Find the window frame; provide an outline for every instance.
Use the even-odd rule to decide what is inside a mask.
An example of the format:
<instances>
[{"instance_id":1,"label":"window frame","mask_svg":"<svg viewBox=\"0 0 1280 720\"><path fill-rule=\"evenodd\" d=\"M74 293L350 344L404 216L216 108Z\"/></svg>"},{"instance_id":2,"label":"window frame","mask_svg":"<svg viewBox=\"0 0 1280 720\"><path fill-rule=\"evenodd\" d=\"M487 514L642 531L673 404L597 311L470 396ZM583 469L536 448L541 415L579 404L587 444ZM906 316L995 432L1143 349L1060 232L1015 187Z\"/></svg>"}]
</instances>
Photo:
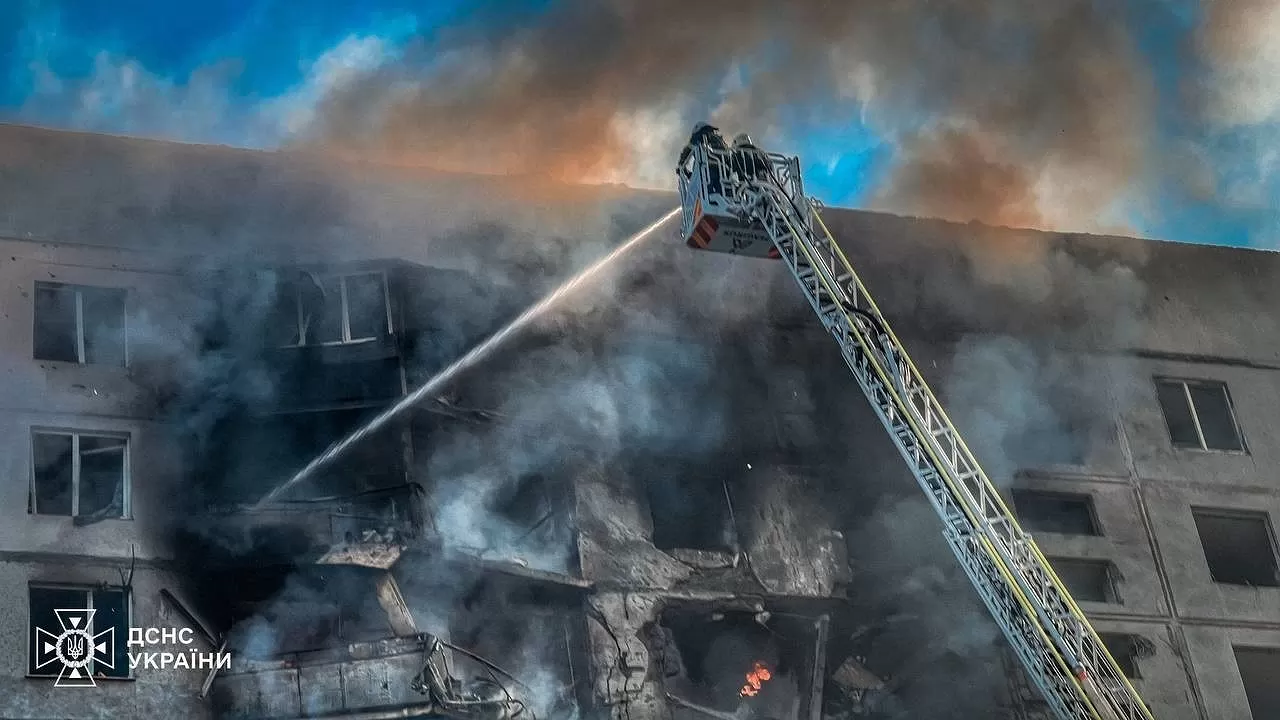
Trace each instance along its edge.
<instances>
[{"instance_id":1,"label":"window frame","mask_svg":"<svg viewBox=\"0 0 1280 720\"><path fill-rule=\"evenodd\" d=\"M31 637L35 630L32 620L31 590L50 590L82 592L86 598L86 609L95 609L93 605L93 594L97 592L110 591L123 596L125 612L125 639L115 638L115 642L127 641L134 614L134 601L132 589L126 586L102 584L94 585L80 583L28 582L27 604L26 665L23 676L30 679L46 679L58 677L59 672L45 673L32 673L34 659L31 655L32 643ZM132 665L126 665L127 676L121 677L104 676L93 678L97 680L118 681L131 681L136 680Z\"/></svg>"},{"instance_id":2,"label":"window frame","mask_svg":"<svg viewBox=\"0 0 1280 720\"><path fill-rule=\"evenodd\" d=\"M1253 711L1253 697L1250 692L1251 686L1245 681L1245 674L1240 667L1240 656L1242 652L1246 654L1252 653L1263 654L1280 654L1280 647L1271 645L1257 644L1250 642L1231 644L1232 658L1236 668L1237 674L1245 691L1246 705Z\"/></svg>"},{"instance_id":3,"label":"window frame","mask_svg":"<svg viewBox=\"0 0 1280 720\"><path fill-rule=\"evenodd\" d=\"M122 470L122 483L121 514L117 516L111 516L104 519L132 520L131 505L131 495L132 475L131 470L132 438L129 432L120 432L44 427L32 427L29 434L29 500L28 514L34 516L75 518L88 516L79 514L80 494L80 474L81 464L80 441L82 436L101 438L124 439ZM37 481L37 471L35 459L35 439L37 435L68 435L72 437L72 461L71 510L69 515L40 512L38 506Z\"/></svg>"},{"instance_id":4,"label":"window frame","mask_svg":"<svg viewBox=\"0 0 1280 720\"><path fill-rule=\"evenodd\" d=\"M1101 605L1114 606L1121 606L1125 605L1119 586L1118 569L1114 561L1110 559L1072 556L1057 556L1046 557L1051 568L1069 594L1070 590L1058 569L1061 564L1081 566L1094 566L1101 567L1104 575L1103 600L1095 600L1080 598L1072 593L1073 600Z\"/></svg>"},{"instance_id":5,"label":"window frame","mask_svg":"<svg viewBox=\"0 0 1280 720\"><path fill-rule=\"evenodd\" d=\"M1125 678L1131 681L1144 679L1138 655L1133 648L1134 640L1143 637L1137 633L1127 632L1098 632L1098 639L1116 663L1120 667ZM1132 674L1123 672L1124 661L1116 657L1116 653L1112 652L1112 646L1106 641L1110 639L1115 643L1124 643L1128 645L1127 663L1132 669Z\"/></svg>"},{"instance_id":6,"label":"window frame","mask_svg":"<svg viewBox=\"0 0 1280 720\"><path fill-rule=\"evenodd\" d=\"M1023 511L1019 506L1018 497L1031 495L1061 500L1079 501L1084 504L1090 527L1090 533L1065 533L1049 530L1037 530L1033 528L1032 532L1054 534L1072 537L1105 537L1101 521L1097 513L1097 508L1092 494L1085 492L1074 492L1062 490L1044 490L1036 488L1020 487L1010 488L1009 496L1012 503L1014 512L1020 526L1028 525Z\"/></svg>"},{"instance_id":7,"label":"window frame","mask_svg":"<svg viewBox=\"0 0 1280 720\"><path fill-rule=\"evenodd\" d=\"M130 359L128 311L129 292L127 288L41 281L37 280L35 284L36 294L43 288L58 291L68 291L74 293L75 301L75 339L77 359L74 363L78 365L101 365L107 367L129 367ZM100 363L90 363L86 361L86 336L84 324L84 301L83 294L85 290L111 291L121 293L123 308L120 331L121 335L123 357L120 365ZM32 316L33 320L33 342L32 353L34 359L44 362L73 362L62 360L54 360L35 357L35 333L39 333L40 321L33 296Z\"/></svg>"},{"instance_id":8,"label":"window frame","mask_svg":"<svg viewBox=\"0 0 1280 720\"><path fill-rule=\"evenodd\" d=\"M1205 559L1211 582L1216 586L1262 588L1280 588L1280 545L1277 541L1275 530L1270 514L1266 511L1225 508L1192 505L1190 509L1192 517L1192 523L1196 530L1196 536L1201 548L1201 552ZM1261 521L1267 542L1267 549L1270 553L1272 568L1275 577L1272 585L1253 585L1221 582L1213 577L1214 573L1208 558L1208 552L1196 520L1198 516L1212 518L1238 520L1254 520Z\"/></svg>"},{"instance_id":9,"label":"window frame","mask_svg":"<svg viewBox=\"0 0 1280 720\"><path fill-rule=\"evenodd\" d=\"M295 313L295 327L298 337L297 343L288 343L277 346L284 348L316 347L350 345L374 342L381 336L372 336L357 338L351 338L350 315L347 282L349 278L366 275L377 275L381 282L386 335L394 334L394 322L388 273L384 270L364 270L337 273L329 273L315 276L316 280L322 284L327 280L337 279L339 284L341 317L341 339L322 342L310 342L308 336L311 330L306 320L301 286L293 286L293 302Z\"/></svg>"},{"instance_id":10,"label":"window frame","mask_svg":"<svg viewBox=\"0 0 1280 720\"><path fill-rule=\"evenodd\" d=\"M1249 449L1234 406L1234 401L1226 381L1202 378L1190 378L1167 376L1155 376L1153 380L1157 391L1157 405L1165 422L1166 434L1173 449L1195 452L1243 455L1249 454ZM1207 446L1198 410L1191 395L1192 386L1220 388L1225 399L1227 412L1232 424L1232 430L1240 445L1240 449L1211 448ZM1199 442L1198 446L1179 445L1173 441L1169 420L1164 404L1159 401L1159 388L1162 383L1180 385Z\"/></svg>"}]
</instances>

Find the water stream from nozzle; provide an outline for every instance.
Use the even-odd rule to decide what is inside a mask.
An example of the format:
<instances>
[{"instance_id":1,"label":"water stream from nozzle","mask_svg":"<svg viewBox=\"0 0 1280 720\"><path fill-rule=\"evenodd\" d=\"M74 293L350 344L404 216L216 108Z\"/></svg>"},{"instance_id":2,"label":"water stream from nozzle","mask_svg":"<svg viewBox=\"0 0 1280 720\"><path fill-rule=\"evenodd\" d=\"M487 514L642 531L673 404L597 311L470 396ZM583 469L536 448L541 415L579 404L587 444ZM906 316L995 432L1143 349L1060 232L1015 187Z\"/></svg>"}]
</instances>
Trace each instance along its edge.
<instances>
[{"instance_id":1,"label":"water stream from nozzle","mask_svg":"<svg viewBox=\"0 0 1280 720\"><path fill-rule=\"evenodd\" d=\"M514 334L553 307L579 287L650 236L679 212L681 208L675 208L636 234L605 256L570 278L475 347L436 374L422 385L328 448L290 478L274 489L254 505L255 510L273 501L288 489L312 476L364 439L383 428L406 411L440 390L457 375L483 359Z\"/></svg>"}]
</instances>

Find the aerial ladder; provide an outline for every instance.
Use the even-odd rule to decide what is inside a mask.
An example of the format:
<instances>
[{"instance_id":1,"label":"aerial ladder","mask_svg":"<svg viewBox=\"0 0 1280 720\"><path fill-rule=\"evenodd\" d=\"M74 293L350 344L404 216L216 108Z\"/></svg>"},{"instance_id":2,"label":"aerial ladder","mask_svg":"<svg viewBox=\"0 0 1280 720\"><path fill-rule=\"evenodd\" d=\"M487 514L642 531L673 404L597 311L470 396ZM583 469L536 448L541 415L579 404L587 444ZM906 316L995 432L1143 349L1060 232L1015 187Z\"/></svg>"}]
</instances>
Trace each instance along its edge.
<instances>
[{"instance_id":1,"label":"aerial ladder","mask_svg":"<svg viewBox=\"0 0 1280 720\"><path fill-rule=\"evenodd\" d=\"M805 197L798 158L760 151L743 136L731 147L701 123L676 169L682 206L682 237L691 248L781 260L798 283L815 314L838 343L844 360L941 520L944 537L1032 680L1058 718L1065 720L1154 720L1150 711L1116 663L1033 539L1024 532L960 435L821 218L819 202Z\"/></svg>"}]
</instances>

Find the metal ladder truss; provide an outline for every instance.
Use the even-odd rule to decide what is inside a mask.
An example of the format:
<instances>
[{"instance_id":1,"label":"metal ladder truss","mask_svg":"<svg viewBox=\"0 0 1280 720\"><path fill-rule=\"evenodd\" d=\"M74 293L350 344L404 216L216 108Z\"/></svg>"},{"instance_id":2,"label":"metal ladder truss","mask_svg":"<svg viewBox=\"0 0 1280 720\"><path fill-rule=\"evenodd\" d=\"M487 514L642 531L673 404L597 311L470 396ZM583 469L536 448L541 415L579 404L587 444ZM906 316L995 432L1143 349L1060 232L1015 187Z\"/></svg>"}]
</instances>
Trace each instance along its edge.
<instances>
[{"instance_id":1,"label":"metal ladder truss","mask_svg":"<svg viewBox=\"0 0 1280 720\"><path fill-rule=\"evenodd\" d=\"M1064 720L1154 720L1152 714L1117 665L1034 541L1023 531L899 341L819 215L816 204L799 193L798 159L766 152L774 176L747 180L732 174L728 154L701 146L695 149L697 165L719 164L726 206L741 217L754 219L764 226L816 314L840 346L845 361L943 523L944 537L1050 707Z\"/></svg>"}]
</instances>

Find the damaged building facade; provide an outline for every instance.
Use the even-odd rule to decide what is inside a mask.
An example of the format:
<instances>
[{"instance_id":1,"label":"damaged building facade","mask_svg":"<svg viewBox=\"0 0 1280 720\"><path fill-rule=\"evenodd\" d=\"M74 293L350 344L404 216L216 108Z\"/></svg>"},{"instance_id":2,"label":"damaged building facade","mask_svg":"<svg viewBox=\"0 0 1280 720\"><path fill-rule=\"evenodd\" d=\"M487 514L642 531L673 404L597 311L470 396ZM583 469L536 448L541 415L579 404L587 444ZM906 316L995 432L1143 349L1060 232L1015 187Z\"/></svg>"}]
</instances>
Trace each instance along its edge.
<instances>
[{"instance_id":1,"label":"damaged building facade","mask_svg":"<svg viewBox=\"0 0 1280 720\"><path fill-rule=\"evenodd\" d=\"M938 524L831 344L779 265L692 252L662 234L434 397L401 414L322 471L260 502L316 454L435 375L547 290L676 203L670 195L613 188L551 190L281 155L9 127L0 129L5 425L0 587L13 610L0 620L0 717L745 718L1047 717L942 541ZM1280 515L1280 490L1270 472L1280 361L1273 345L1278 261L1273 253L1133 240L1017 232L831 209L828 222L956 421L1158 718L1266 718L1280 711L1280 590L1273 524ZM116 629L113 661L91 664L95 689L56 688L36 634L67 607L95 609L95 630ZM230 669L129 667L129 628L192 628L189 650L231 653Z\"/></svg>"}]
</instances>

